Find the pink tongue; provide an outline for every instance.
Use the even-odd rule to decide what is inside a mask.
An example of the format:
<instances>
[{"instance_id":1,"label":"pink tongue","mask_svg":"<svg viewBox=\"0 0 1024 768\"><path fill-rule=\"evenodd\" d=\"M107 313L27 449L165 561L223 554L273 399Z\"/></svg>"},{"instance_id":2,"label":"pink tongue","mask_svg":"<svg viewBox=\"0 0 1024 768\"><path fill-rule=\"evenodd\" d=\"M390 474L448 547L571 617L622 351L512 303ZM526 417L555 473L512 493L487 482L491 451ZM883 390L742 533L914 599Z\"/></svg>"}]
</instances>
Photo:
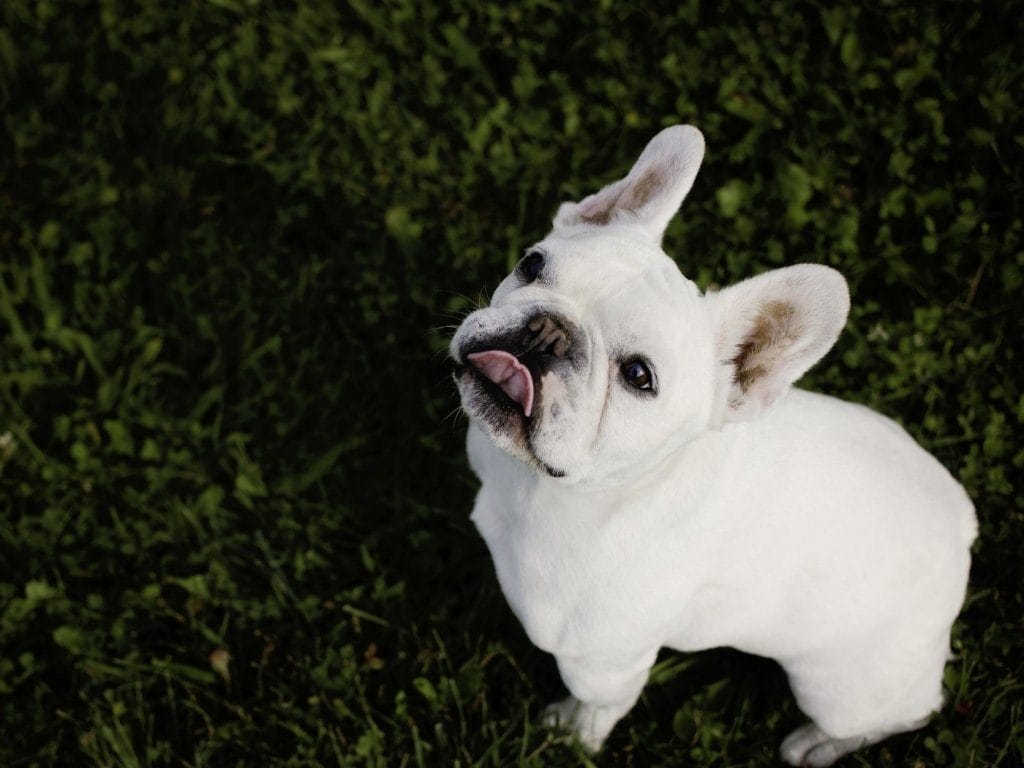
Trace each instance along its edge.
<instances>
[{"instance_id":1,"label":"pink tongue","mask_svg":"<svg viewBox=\"0 0 1024 768\"><path fill-rule=\"evenodd\" d=\"M466 357L482 375L502 389L504 393L523 408L524 416L531 416L534 393L533 381L530 372L512 355L506 352L494 350L470 354Z\"/></svg>"}]
</instances>

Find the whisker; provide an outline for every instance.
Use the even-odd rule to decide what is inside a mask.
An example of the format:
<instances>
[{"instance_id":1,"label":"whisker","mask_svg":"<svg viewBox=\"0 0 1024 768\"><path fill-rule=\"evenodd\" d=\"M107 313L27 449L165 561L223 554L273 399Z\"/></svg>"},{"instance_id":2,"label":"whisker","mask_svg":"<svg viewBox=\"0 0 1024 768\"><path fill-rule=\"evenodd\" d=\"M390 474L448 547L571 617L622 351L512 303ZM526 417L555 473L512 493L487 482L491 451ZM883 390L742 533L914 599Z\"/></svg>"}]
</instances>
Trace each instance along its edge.
<instances>
[{"instance_id":1,"label":"whisker","mask_svg":"<svg viewBox=\"0 0 1024 768\"><path fill-rule=\"evenodd\" d=\"M436 362L443 358L448 357L450 351L446 348L444 349L433 350L432 359Z\"/></svg>"},{"instance_id":2,"label":"whisker","mask_svg":"<svg viewBox=\"0 0 1024 768\"><path fill-rule=\"evenodd\" d=\"M434 382L434 387L440 387L446 384L451 384L451 374L446 373L439 379ZM454 392L458 390L452 390Z\"/></svg>"},{"instance_id":3,"label":"whisker","mask_svg":"<svg viewBox=\"0 0 1024 768\"><path fill-rule=\"evenodd\" d=\"M453 432L458 423L460 415L465 415L460 405L450 411L441 421L441 425L443 425L450 420Z\"/></svg>"},{"instance_id":4,"label":"whisker","mask_svg":"<svg viewBox=\"0 0 1024 768\"><path fill-rule=\"evenodd\" d=\"M460 298L470 305L470 310L458 310L446 309L441 311L454 314L458 312L462 312L464 317L472 312L482 308L490 301L490 296L488 292L486 303L481 303L480 298L473 298L463 293L448 289L437 289L436 292L438 293Z\"/></svg>"}]
</instances>

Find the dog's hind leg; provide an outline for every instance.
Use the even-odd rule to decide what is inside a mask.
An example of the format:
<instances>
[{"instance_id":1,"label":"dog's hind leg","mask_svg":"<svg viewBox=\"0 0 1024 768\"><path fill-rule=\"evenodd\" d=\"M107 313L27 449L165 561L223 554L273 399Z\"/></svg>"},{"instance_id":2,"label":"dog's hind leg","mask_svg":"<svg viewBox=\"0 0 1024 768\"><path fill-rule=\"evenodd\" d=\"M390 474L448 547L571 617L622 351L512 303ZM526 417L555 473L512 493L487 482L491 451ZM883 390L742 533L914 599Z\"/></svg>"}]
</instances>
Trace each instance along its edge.
<instances>
[{"instance_id":1,"label":"dog's hind leg","mask_svg":"<svg viewBox=\"0 0 1024 768\"><path fill-rule=\"evenodd\" d=\"M943 704L942 680L945 663L948 657L948 629L940 634L916 643L902 643L891 635L883 647L835 649L823 658L784 663L797 703L813 722L798 728L785 739L780 750L781 757L791 765L828 766L845 754L877 742L890 735L921 728Z\"/></svg>"},{"instance_id":2,"label":"dog's hind leg","mask_svg":"<svg viewBox=\"0 0 1024 768\"><path fill-rule=\"evenodd\" d=\"M844 755L879 741L891 735L891 731L876 731L845 738L832 738L813 723L807 723L790 733L781 745L780 754L787 763L794 766L806 766L813 768L829 766Z\"/></svg>"}]
</instances>

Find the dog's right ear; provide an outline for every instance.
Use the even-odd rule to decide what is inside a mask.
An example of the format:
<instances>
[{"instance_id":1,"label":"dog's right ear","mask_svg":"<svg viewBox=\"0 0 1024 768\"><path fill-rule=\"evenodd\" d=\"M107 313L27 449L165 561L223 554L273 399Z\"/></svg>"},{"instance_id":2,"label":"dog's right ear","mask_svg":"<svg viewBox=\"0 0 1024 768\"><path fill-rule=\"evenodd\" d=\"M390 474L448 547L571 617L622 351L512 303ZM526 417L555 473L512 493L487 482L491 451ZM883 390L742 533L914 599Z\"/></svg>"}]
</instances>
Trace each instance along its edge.
<instances>
[{"instance_id":1,"label":"dog's right ear","mask_svg":"<svg viewBox=\"0 0 1024 768\"><path fill-rule=\"evenodd\" d=\"M703 135L693 126L678 125L664 129L650 141L626 177L607 186L577 203L562 203L553 221L555 231L583 226L596 228L613 225L626 225L640 230L656 244L660 244L665 230L692 186L703 158L705 145Z\"/></svg>"}]
</instances>

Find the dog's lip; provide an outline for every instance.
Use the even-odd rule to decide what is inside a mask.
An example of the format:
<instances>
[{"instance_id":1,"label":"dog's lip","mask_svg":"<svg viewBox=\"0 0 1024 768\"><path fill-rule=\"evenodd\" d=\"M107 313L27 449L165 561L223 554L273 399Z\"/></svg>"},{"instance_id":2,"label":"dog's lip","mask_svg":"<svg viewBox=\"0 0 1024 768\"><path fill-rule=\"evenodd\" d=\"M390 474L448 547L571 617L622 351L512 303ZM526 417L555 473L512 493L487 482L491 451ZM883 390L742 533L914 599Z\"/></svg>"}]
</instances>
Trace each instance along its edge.
<instances>
[{"instance_id":1,"label":"dog's lip","mask_svg":"<svg viewBox=\"0 0 1024 768\"><path fill-rule=\"evenodd\" d=\"M532 372L510 352L493 349L474 352L466 355L466 362L478 375L495 385L513 402L519 405L525 417L530 418L533 408L535 389Z\"/></svg>"}]
</instances>

